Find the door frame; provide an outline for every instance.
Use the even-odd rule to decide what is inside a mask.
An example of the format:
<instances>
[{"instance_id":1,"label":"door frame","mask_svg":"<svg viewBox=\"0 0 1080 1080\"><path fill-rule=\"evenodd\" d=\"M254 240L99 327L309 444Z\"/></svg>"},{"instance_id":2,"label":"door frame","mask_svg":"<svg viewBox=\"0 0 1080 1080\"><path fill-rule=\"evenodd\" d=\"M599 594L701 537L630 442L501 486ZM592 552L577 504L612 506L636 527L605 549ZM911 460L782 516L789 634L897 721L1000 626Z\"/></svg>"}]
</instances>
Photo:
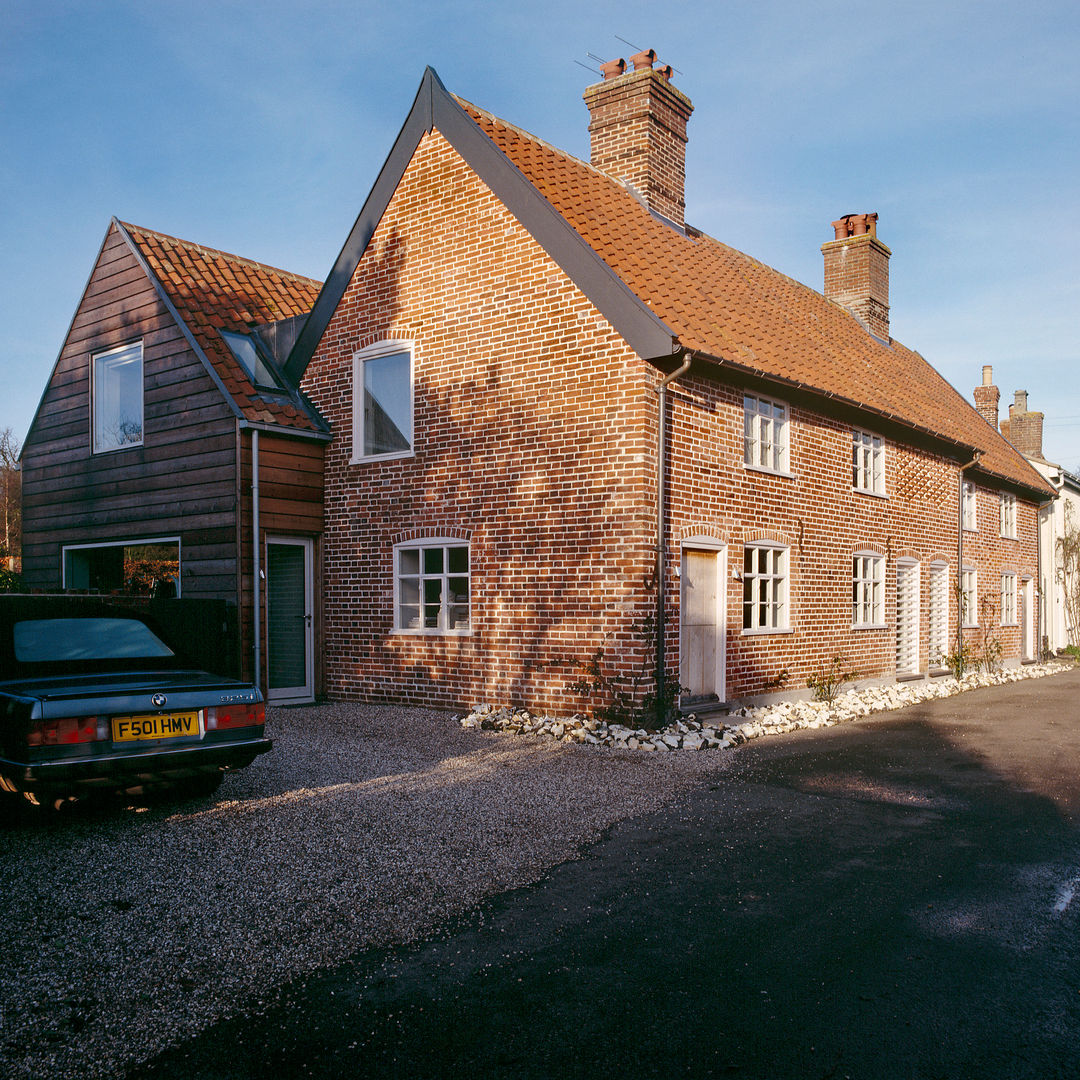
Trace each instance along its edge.
<instances>
[{"instance_id":1,"label":"door frame","mask_svg":"<svg viewBox=\"0 0 1080 1080\"><path fill-rule=\"evenodd\" d=\"M1027 662L1034 661L1037 657L1037 648L1036 641L1037 629L1035 625L1035 600L1034 579L1029 576L1022 576L1019 583L1020 587L1019 605L1020 609L1020 630L1021 662Z\"/></svg>"},{"instance_id":2,"label":"door frame","mask_svg":"<svg viewBox=\"0 0 1080 1080\"><path fill-rule=\"evenodd\" d=\"M683 614L685 603L685 588L686 556L688 552L708 553L715 555L716 569L716 620L717 638L715 684L717 697L720 702L726 701L727 610L728 544L713 537L698 535L682 539L680 546L679 573L680 578L679 601L679 670L681 683L684 676L686 657Z\"/></svg>"},{"instance_id":3,"label":"door frame","mask_svg":"<svg viewBox=\"0 0 1080 1080\"><path fill-rule=\"evenodd\" d=\"M266 633L265 637L267 702L277 704L300 704L313 702L315 695L315 675L314 671L315 649L314 537L284 536L267 534L264 540L263 563L267 577L265 589L266 599ZM306 682L303 686L276 688L270 688L271 639L270 630L270 570L269 549L271 545L303 548L304 559L305 655Z\"/></svg>"}]
</instances>

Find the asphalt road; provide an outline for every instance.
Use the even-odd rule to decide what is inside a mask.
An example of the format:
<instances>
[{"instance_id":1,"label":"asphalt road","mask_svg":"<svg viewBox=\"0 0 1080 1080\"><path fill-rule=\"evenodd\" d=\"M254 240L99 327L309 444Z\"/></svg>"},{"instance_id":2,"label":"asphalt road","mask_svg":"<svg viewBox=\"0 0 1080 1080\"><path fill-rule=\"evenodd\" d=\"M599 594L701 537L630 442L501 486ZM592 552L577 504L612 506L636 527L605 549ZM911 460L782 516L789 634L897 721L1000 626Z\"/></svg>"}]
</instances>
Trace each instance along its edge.
<instances>
[{"instance_id":1,"label":"asphalt road","mask_svg":"<svg viewBox=\"0 0 1080 1080\"><path fill-rule=\"evenodd\" d=\"M499 896L427 942L365 954L320 977L283 988L278 1002L261 1016L230 1019L139 1070L139 1076L236 1080L291 1077L428 1077L571 1078L702 1077L890 1080L894 1078L1076 1078L1080 1068L1080 672L975 692L847 726L759 741L738 750L734 770L667 810L625 823L535 886Z\"/></svg>"}]
</instances>

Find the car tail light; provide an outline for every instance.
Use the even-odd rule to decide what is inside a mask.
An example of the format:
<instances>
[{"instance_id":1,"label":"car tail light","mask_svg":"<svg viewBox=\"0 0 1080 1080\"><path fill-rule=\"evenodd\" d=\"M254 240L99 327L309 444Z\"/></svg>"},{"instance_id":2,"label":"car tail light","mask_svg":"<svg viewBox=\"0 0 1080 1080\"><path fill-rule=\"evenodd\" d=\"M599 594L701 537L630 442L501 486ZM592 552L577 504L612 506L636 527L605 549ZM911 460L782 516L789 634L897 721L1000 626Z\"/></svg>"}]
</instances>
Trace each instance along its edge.
<instances>
[{"instance_id":1,"label":"car tail light","mask_svg":"<svg viewBox=\"0 0 1080 1080\"><path fill-rule=\"evenodd\" d=\"M86 717L60 718L32 721L27 737L27 744L31 747L53 746L84 743L109 739L109 726L106 717L91 716Z\"/></svg>"},{"instance_id":2,"label":"car tail light","mask_svg":"<svg viewBox=\"0 0 1080 1080\"><path fill-rule=\"evenodd\" d=\"M242 703L206 708L205 713L205 726L207 731L258 726L262 726L265 721L265 704L261 703Z\"/></svg>"}]
</instances>

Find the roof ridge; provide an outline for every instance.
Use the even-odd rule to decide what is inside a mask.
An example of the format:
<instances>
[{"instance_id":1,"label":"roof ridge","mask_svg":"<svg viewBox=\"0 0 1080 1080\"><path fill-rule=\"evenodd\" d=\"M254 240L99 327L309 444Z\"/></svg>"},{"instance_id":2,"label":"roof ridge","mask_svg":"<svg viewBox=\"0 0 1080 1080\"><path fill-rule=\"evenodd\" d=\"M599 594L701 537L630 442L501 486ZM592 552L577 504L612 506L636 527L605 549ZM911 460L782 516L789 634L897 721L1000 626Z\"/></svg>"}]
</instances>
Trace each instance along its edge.
<instances>
[{"instance_id":1,"label":"roof ridge","mask_svg":"<svg viewBox=\"0 0 1080 1080\"><path fill-rule=\"evenodd\" d=\"M289 278L321 288L322 282L317 279L239 255L210 247L200 243L183 239L155 230L118 220L118 224L131 233L154 237L207 255L220 257L232 262L267 271L284 278Z\"/></svg>"}]
</instances>

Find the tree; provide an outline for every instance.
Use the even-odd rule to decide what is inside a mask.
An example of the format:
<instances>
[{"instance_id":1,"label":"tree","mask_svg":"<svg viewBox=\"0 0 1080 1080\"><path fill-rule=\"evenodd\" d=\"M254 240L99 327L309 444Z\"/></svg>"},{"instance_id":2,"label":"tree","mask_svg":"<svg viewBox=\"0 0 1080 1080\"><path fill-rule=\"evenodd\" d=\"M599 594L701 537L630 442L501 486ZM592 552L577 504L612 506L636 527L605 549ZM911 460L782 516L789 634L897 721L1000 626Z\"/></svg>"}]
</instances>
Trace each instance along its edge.
<instances>
[{"instance_id":1,"label":"tree","mask_svg":"<svg viewBox=\"0 0 1080 1080\"><path fill-rule=\"evenodd\" d=\"M20 445L9 427L0 432L0 505L0 558L19 555L21 551L21 472L19 460Z\"/></svg>"},{"instance_id":2,"label":"tree","mask_svg":"<svg viewBox=\"0 0 1080 1080\"><path fill-rule=\"evenodd\" d=\"M1057 539L1058 564L1056 568L1057 576L1063 592L1069 640L1072 646L1080 646L1080 529L1075 520L1072 505L1066 501L1064 509L1064 534Z\"/></svg>"}]
</instances>

